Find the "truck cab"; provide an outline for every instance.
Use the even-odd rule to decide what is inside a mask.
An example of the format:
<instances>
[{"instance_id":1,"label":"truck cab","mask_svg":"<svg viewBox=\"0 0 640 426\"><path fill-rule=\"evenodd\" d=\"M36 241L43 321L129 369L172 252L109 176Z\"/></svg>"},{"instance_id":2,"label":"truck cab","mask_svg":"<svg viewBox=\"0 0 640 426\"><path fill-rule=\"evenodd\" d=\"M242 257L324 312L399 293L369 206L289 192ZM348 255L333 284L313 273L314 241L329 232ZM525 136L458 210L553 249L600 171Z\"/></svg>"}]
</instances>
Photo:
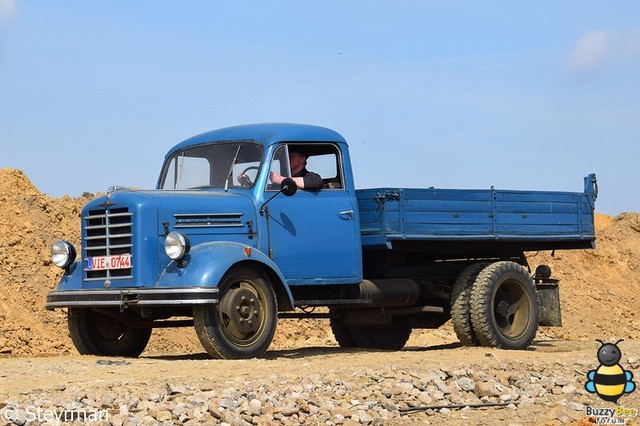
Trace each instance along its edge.
<instances>
[{"instance_id":1,"label":"truck cab","mask_svg":"<svg viewBox=\"0 0 640 426\"><path fill-rule=\"evenodd\" d=\"M158 184L158 189L164 191L199 190L207 193L240 194L251 199L251 212L237 212L248 239L242 242L263 253L277 265L288 285L351 283L361 282L360 239L356 200L346 141L335 132L310 126L264 125L259 133L251 134L252 126L242 126L228 130L224 133L212 132L194 137L173 148L168 154ZM303 154L307 160L306 168L320 175L324 183L322 189L312 191L300 190L293 199L278 195L282 188L270 180L271 172L290 177L289 151ZM207 206L210 213L223 214L227 204L223 203ZM194 245L210 240L210 234L202 232L200 237L194 237ZM168 218L168 228L173 229L177 225Z\"/></svg>"}]
</instances>

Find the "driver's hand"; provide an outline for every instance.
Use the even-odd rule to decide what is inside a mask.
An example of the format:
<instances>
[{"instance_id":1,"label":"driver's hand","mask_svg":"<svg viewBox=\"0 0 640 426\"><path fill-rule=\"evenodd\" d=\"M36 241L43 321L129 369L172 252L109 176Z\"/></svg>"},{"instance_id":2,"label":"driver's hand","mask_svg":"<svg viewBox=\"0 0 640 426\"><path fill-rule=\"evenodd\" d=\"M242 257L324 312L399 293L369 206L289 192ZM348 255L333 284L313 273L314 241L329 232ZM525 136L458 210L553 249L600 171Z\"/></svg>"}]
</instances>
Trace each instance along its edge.
<instances>
[{"instance_id":1,"label":"driver's hand","mask_svg":"<svg viewBox=\"0 0 640 426\"><path fill-rule=\"evenodd\" d=\"M277 173L271 172L270 173L269 177L272 182L276 184L280 184L284 178L283 176Z\"/></svg>"}]
</instances>

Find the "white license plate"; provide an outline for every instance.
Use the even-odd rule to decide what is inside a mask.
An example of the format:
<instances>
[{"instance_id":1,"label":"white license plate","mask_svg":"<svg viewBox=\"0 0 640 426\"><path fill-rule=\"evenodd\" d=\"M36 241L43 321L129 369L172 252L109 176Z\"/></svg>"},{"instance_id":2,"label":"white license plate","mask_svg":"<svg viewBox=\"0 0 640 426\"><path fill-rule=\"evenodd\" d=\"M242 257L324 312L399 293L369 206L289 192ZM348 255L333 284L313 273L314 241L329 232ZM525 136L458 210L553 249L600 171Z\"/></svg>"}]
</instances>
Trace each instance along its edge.
<instances>
[{"instance_id":1,"label":"white license plate","mask_svg":"<svg viewBox=\"0 0 640 426\"><path fill-rule=\"evenodd\" d=\"M87 258L87 270L97 270L120 269L127 269L131 268L131 254L123 254L119 255L103 256L99 256L91 257Z\"/></svg>"}]
</instances>

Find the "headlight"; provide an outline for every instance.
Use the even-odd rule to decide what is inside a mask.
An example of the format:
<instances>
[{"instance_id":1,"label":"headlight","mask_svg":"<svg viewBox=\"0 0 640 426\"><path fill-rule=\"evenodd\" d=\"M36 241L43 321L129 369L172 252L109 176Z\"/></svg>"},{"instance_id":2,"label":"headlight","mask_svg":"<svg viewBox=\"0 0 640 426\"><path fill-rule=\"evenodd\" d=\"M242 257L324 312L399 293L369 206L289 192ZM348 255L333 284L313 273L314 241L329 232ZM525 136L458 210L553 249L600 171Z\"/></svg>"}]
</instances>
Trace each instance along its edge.
<instances>
[{"instance_id":1,"label":"headlight","mask_svg":"<svg viewBox=\"0 0 640 426\"><path fill-rule=\"evenodd\" d=\"M53 263L57 266L61 268L66 268L70 266L75 260L76 256L76 251L72 244L66 241L57 241L53 246L51 250L51 254Z\"/></svg>"},{"instance_id":2,"label":"headlight","mask_svg":"<svg viewBox=\"0 0 640 426\"><path fill-rule=\"evenodd\" d=\"M190 249L190 242L187 236L181 233L175 232L170 232L165 238L164 247L167 255L170 259L175 260L180 260L187 255Z\"/></svg>"}]
</instances>

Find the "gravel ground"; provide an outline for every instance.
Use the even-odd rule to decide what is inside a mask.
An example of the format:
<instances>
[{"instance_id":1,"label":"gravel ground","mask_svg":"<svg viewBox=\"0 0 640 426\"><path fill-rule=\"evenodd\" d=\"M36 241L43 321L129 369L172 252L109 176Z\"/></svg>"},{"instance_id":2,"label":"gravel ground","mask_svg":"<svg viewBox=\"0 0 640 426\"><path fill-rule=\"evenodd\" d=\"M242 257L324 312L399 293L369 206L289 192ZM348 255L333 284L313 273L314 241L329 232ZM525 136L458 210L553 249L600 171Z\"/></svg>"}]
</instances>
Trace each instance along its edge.
<instances>
[{"instance_id":1,"label":"gravel ground","mask_svg":"<svg viewBox=\"0 0 640 426\"><path fill-rule=\"evenodd\" d=\"M411 348L396 352L347 351L337 348L314 348L268 352L266 359L239 361L211 360L202 355L149 356L137 359L111 359L81 356L0 359L0 412L3 424L195 425L200 424L256 425L291 425L484 424L488 425L571 424L589 424L588 409L600 407L640 409L640 391L623 396L617 405L605 402L585 390L586 372L598 367L596 342L548 342L535 344L532 350L523 352L476 348ZM622 342L623 366L638 377L640 342ZM616 416L629 424L638 424L638 417L630 410L626 416Z\"/></svg>"}]
</instances>

